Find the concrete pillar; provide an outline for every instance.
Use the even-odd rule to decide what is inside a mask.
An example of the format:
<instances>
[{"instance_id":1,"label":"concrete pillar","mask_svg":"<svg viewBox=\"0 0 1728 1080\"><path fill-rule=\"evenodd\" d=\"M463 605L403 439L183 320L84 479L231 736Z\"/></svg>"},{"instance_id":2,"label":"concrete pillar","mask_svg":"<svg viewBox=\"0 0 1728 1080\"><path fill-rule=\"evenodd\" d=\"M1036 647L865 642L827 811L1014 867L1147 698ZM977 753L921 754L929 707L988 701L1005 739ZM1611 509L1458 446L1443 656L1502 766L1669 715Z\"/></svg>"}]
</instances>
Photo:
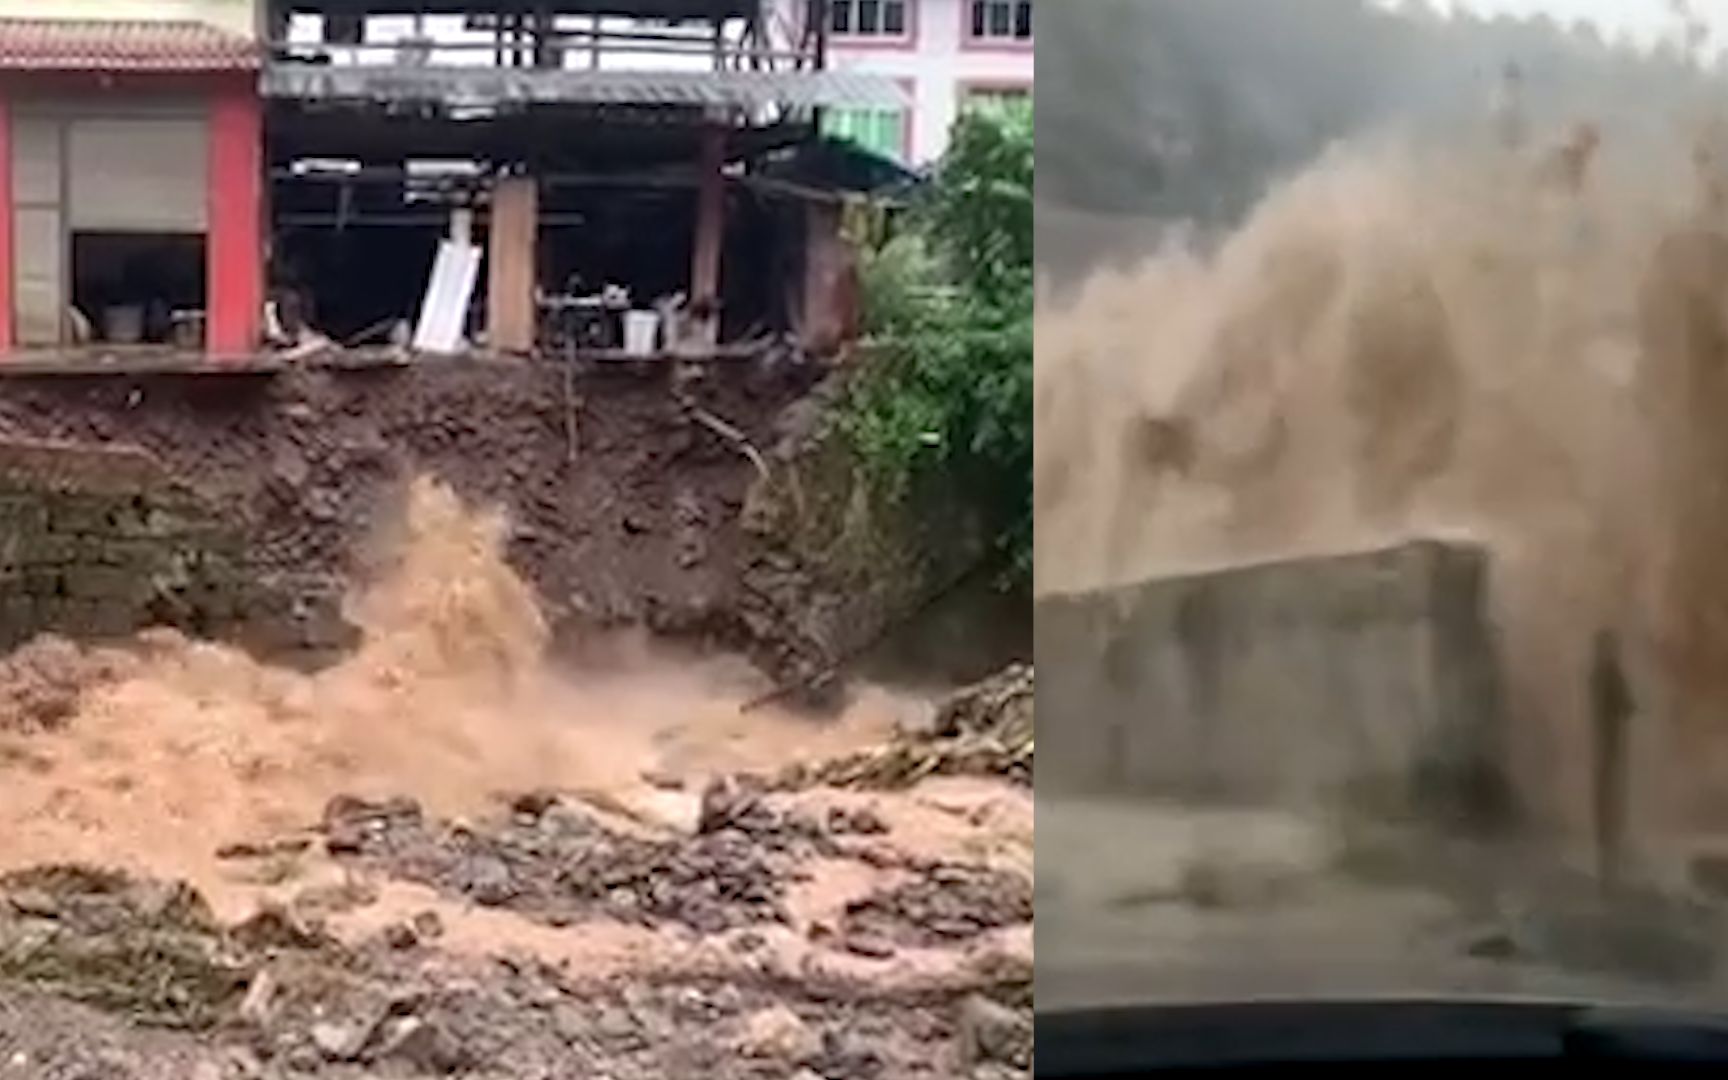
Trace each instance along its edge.
<instances>
[{"instance_id":1,"label":"concrete pillar","mask_svg":"<svg viewBox=\"0 0 1728 1080\"><path fill-rule=\"evenodd\" d=\"M488 329L492 347L501 351L529 353L535 345L536 317L535 301L538 192L534 177L514 176L500 179L493 189L488 260Z\"/></svg>"},{"instance_id":2,"label":"concrete pillar","mask_svg":"<svg viewBox=\"0 0 1728 1080\"><path fill-rule=\"evenodd\" d=\"M212 354L245 355L258 349L264 299L264 225L265 207L262 105L251 83L242 78L228 84L214 101L211 112L208 171L207 305L206 348Z\"/></svg>"},{"instance_id":3,"label":"concrete pillar","mask_svg":"<svg viewBox=\"0 0 1728 1080\"><path fill-rule=\"evenodd\" d=\"M14 248L14 205L11 118L10 102L0 98L0 354L10 353L15 343L14 320L15 287Z\"/></svg>"},{"instance_id":4,"label":"concrete pillar","mask_svg":"<svg viewBox=\"0 0 1728 1080\"><path fill-rule=\"evenodd\" d=\"M711 123L702 129L699 156L699 181L691 279L689 332L692 344L712 346L718 342L721 260L725 227L725 191L723 175L728 129L717 123Z\"/></svg>"}]
</instances>

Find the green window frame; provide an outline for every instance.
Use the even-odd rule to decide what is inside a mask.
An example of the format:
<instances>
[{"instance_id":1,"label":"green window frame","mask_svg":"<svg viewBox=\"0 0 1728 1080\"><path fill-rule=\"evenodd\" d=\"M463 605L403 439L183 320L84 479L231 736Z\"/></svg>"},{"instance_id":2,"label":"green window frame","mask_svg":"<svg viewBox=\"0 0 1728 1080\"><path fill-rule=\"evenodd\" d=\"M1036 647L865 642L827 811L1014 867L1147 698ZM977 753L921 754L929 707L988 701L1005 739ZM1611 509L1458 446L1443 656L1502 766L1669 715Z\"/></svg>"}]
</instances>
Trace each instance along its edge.
<instances>
[{"instance_id":1,"label":"green window frame","mask_svg":"<svg viewBox=\"0 0 1728 1080\"><path fill-rule=\"evenodd\" d=\"M903 163L907 152L908 112L902 109L850 108L827 109L823 115L822 130L825 135L846 140L883 157Z\"/></svg>"}]
</instances>

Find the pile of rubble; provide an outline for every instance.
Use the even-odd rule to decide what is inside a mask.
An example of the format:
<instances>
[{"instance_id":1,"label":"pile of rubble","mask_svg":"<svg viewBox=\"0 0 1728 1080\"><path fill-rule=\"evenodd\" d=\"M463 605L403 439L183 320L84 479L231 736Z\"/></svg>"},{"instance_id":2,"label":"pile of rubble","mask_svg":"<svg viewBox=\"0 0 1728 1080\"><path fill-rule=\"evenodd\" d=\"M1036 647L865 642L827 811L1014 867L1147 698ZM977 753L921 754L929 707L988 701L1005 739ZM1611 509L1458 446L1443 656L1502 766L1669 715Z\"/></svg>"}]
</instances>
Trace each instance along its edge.
<instances>
[{"instance_id":1,"label":"pile of rubble","mask_svg":"<svg viewBox=\"0 0 1728 1080\"><path fill-rule=\"evenodd\" d=\"M1032 882L1020 874L985 868L957 865L934 865L911 880L848 903L843 930L852 940L862 937L916 947L952 946L990 930L1031 922L1034 904Z\"/></svg>"},{"instance_id":2,"label":"pile of rubble","mask_svg":"<svg viewBox=\"0 0 1728 1080\"><path fill-rule=\"evenodd\" d=\"M493 823L443 823L427 819L413 800L397 799L376 802L340 796L327 807L324 825L327 851L352 866L425 885L482 906L509 910L556 926L599 917L646 925L675 922L709 934L759 923L784 923L785 874L764 838L728 824L713 824L693 836L645 837L611 828L581 808L546 794L516 798L509 819ZM782 829L777 818L759 826L759 834Z\"/></svg>"},{"instance_id":3,"label":"pile of rubble","mask_svg":"<svg viewBox=\"0 0 1728 1080\"><path fill-rule=\"evenodd\" d=\"M601 1074L619 1080L702 1075L718 1080L888 1080L1025 1080L1032 1062L1031 867L1006 871L972 845L994 835L995 819L894 795L783 791L768 779L734 774L651 807L572 792L524 792L469 820L439 817L410 798L334 797L317 825L214 849L227 881L259 888L255 915L225 923L194 888L82 865L45 866L0 875L0 1074L182 1080L468 1076L485 1079ZM924 774L969 772L1031 780L1031 669L1015 669L950 698L923 732L895 740L932 764L875 775L862 786L905 787ZM80 686L124 673L137 657L47 643L12 664L32 733L66 724ZM985 807L1022 806L1030 830L1030 792L997 785ZM0 745L31 741L15 730Z\"/></svg>"},{"instance_id":4,"label":"pile of rubble","mask_svg":"<svg viewBox=\"0 0 1728 1080\"><path fill-rule=\"evenodd\" d=\"M578 1075L630 1080L699 1075L725 1080L783 1077L860 1080L912 1077L1022 1080L1031 1074L1032 1028L1026 971L937 992L899 994L837 981L804 988L776 978L612 974L604 976L514 953L485 958L417 949L352 947L315 934L289 933L293 920L277 911L224 927L196 891L101 869L61 865L0 877L0 1074L154 1080L473 1076L487 1080Z\"/></svg>"},{"instance_id":5,"label":"pile of rubble","mask_svg":"<svg viewBox=\"0 0 1728 1080\"><path fill-rule=\"evenodd\" d=\"M151 1023L175 1027L204 1027L240 994L249 976L249 957L241 942L223 933L204 899L187 886L137 880L116 871L75 865L49 865L0 875L0 979L24 983L59 996L124 1013Z\"/></svg>"},{"instance_id":6,"label":"pile of rubble","mask_svg":"<svg viewBox=\"0 0 1728 1080\"><path fill-rule=\"evenodd\" d=\"M944 701L927 727L902 730L886 744L817 763L793 765L776 776L775 786L783 790L828 786L875 790L905 789L930 775L967 775L999 777L1030 785L1033 779L1034 737L1034 668L1017 663L982 681L957 692Z\"/></svg>"}]
</instances>

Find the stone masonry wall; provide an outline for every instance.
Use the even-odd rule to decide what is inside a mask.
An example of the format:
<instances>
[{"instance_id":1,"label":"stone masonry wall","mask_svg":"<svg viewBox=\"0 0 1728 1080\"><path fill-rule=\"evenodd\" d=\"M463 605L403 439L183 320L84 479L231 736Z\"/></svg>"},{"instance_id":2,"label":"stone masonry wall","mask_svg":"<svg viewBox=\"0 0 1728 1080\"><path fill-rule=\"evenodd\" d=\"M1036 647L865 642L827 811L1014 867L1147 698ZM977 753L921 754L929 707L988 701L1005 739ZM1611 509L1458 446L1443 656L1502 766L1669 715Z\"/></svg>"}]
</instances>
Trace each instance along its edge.
<instances>
[{"instance_id":1,"label":"stone masonry wall","mask_svg":"<svg viewBox=\"0 0 1728 1080\"><path fill-rule=\"evenodd\" d=\"M151 625L171 625L201 635L309 645L312 638L293 639L294 605L256 584L239 531L202 498L167 475L159 462L141 450L13 439L0 442L0 646L9 648L47 630L82 639L115 638Z\"/></svg>"}]
</instances>

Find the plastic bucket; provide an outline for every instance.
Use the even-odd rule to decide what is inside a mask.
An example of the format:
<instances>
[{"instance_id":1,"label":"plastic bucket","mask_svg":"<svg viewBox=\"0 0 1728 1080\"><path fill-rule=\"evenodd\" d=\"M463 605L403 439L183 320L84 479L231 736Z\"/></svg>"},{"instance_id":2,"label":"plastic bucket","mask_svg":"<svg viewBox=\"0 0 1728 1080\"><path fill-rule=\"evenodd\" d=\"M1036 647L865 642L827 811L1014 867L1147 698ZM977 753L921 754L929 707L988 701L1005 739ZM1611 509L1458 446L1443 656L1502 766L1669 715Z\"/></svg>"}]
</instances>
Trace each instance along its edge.
<instances>
[{"instance_id":1,"label":"plastic bucket","mask_svg":"<svg viewBox=\"0 0 1728 1080\"><path fill-rule=\"evenodd\" d=\"M131 345L141 343L144 335L144 308L139 305L119 305L107 307L104 311L104 337L110 344Z\"/></svg>"},{"instance_id":2,"label":"plastic bucket","mask_svg":"<svg viewBox=\"0 0 1728 1080\"><path fill-rule=\"evenodd\" d=\"M657 351L660 317L656 311L632 311L623 313L624 352L633 356L651 356Z\"/></svg>"}]
</instances>

